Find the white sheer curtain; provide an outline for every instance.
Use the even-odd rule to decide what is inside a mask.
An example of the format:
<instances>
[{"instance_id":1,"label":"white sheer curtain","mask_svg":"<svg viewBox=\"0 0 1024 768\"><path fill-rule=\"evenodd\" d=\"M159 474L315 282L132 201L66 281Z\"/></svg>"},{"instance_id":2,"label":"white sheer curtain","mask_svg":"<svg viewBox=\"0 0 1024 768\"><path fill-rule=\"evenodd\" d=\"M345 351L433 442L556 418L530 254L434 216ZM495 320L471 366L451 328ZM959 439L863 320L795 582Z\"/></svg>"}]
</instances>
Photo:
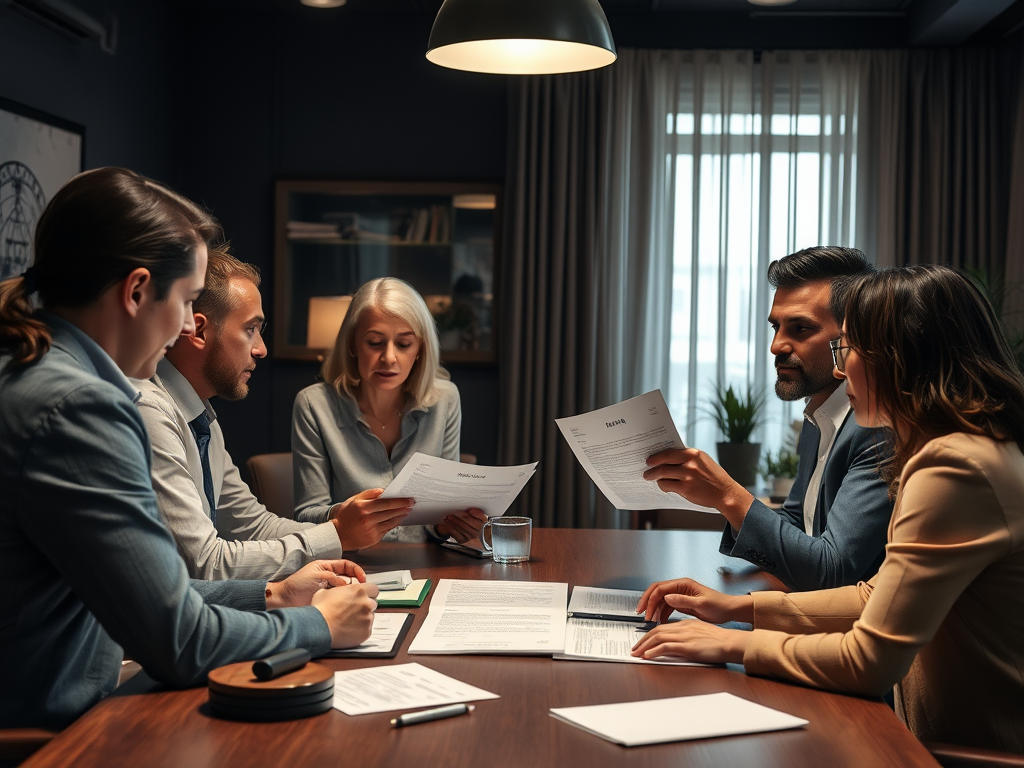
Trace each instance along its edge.
<instances>
[{"instance_id":1,"label":"white sheer curtain","mask_svg":"<svg viewBox=\"0 0 1024 768\"><path fill-rule=\"evenodd\" d=\"M869 61L866 52L780 52L763 54L759 62L750 51L698 51L684 56L681 66L679 111L666 115L666 133L674 139L665 163L675 168L672 322L668 402L687 443L715 454L714 444L721 438L705 410L716 385L748 386L765 394L766 420L754 438L773 450L781 445L803 403L785 403L775 398L773 358L769 351L771 335L767 319L772 297L765 276L770 261L814 244L862 247L874 242L873 221L863 184L858 183L858 158L863 141L858 132L864 101L862 86Z\"/></svg>"}]
</instances>

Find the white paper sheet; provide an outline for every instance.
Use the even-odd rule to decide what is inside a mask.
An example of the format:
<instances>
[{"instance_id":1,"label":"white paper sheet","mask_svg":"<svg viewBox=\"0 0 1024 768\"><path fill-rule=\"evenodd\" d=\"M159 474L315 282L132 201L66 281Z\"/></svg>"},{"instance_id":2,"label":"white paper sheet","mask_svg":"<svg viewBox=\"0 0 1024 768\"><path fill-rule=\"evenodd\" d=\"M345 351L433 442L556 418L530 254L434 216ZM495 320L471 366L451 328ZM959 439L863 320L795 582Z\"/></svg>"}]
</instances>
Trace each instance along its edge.
<instances>
[{"instance_id":1,"label":"white paper sheet","mask_svg":"<svg viewBox=\"0 0 1024 768\"><path fill-rule=\"evenodd\" d=\"M724 692L718 693L625 703L551 709L550 714L554 717L614 743L630 746L789 729L807 725L807 721Z\"/></svg>"},{"instance_id":2,"label":"white paper sheet","mask_svg":"<svg viewBox=\"0 0 1024 768\"><path fill-rule=\"evenodd\" d=\"M638 622L644 622L644 613L637 614L636 607L643 592L639 591L579 586L573 586L568 608L569 616L580 618L615 620L616 616L624 620ZM674 610L668 620L686 619L686 615Z\"/></svg>"},{"instance_id":3,"label":"white paper sheet","mask_svg":"<svg viewBox=\"0 0 1024 768\"><path fill-rule=\"evenodd\" d=\"M568 584L562 583L516 581L440 579L428 615L407 651L412 654L502 653L512 654L549 654L561 652L564 646Z\"/></svg>"},{"instance_id":4,"label":"white paper sheet","mask_svg":"<svg viewBox=\"0 0 1024 768\"><path fill-rule=\"evenodd\" d=\"M496 694L472 686L416 663L374 667L335 673L335 689L333 707L348 715L359 715L395 710L499 698Z\"/></svg>"},{"instance_id":5,"label":"white paper sheet","mask_svg":"<svg viewBox=\"0 0 1024 768\"><path fill-rule=\"evenodd\" d=\"M412 614L406 613L375 613L370 637L363 643L352 648L334 649L348 653L389 653L393 648L396 640L405 624L410 618Z\"/></svg>"},{"instance_id":6,"label":"white paper sheet","mask_svg":"<svg viewBox=\"0 0 1024 768\"><path fill-rule=\"evenodd\" d=\"M688 509L718 514L716 510L695 504L676 494L661 491L655 482L643 478L643 473L649 468L645 460L665 448L685 448L660 390L656 390L611 406L576 416L555 420L579 461L601 491L616 508L625 510Z\"/></svg>"},{"instance_id":7,"label":"white paper sheet","mask_svg":"<svg viewBox=\"0 0 1024 768\"><path fill-rule=\"evenodd\" d=\"M383 492L382 498L412 497L416 502L407 517L402 520L402 525L438 525L449 513L476 507L490 516L502 516L534 473L537 463L516 466L498 467L464 464L416 452Z\"/></svg>"},{"instance_id":8,"label":"white paper sheet","mask_svg":"<svg viewBox=\"0 0 1024 768\"><path fill-rule=\"evenodd\" d=\"M642 659L631 655L631 648L645 635L647 625L629 622L591 619L570 618L566 624L565 646L563 653L553 655L555 660L586 661L596 661L641 664L684 666L711 666L670 657L661 657L654 659Z\"/></svg>"}]
</instances>

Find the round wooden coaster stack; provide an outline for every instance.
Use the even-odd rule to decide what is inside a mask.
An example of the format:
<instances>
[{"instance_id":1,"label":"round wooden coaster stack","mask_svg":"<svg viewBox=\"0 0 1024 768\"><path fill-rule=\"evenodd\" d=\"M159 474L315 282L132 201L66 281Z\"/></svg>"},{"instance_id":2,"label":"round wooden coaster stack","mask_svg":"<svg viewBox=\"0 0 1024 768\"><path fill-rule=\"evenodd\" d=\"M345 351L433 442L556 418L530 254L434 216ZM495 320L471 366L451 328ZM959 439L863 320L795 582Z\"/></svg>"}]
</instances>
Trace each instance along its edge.
<instances>
[{"instance_id":1,"label":"round wooden coaster stack","mask_svg":"<svg viewBox=\"0 0 1024 768\"><path fill-rule=\"evenodd\" d=\"M297 670L267 681L258 681L252 671L253 662L241 662L214 669L208 676L210 709L215 715L230 719L250 721L270 721L296 719L326 712L332 707L334 688L334 672L324 665L312 662Z\"/></svg>"}]
</instances>

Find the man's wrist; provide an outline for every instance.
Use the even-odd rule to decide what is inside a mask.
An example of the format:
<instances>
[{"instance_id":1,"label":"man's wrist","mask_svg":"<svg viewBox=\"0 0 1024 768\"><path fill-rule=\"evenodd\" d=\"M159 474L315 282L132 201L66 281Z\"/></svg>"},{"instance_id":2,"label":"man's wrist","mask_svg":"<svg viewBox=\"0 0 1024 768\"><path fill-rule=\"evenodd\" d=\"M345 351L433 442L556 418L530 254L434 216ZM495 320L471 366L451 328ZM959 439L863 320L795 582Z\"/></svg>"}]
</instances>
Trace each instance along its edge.
<instances>
[{"instance_id":1,"label":"man's wrist","mask_svg":"<svg viewBox=\"0 0 1024 768\"><path fill-rule=\"evenodd\" d=\"M752 624L754 615L753 608L753 599L751 595L747 595L733 596L732 604L729 608L730 620L737 622Z\"/></svg>"},{"instance_id":2,"label":"man's wrist","mask_svg":"<svg viewBox=\"0 0 1024 768\"><path fill-rule=\"evenodd\" d=\"M288 607L287 596L287 591L284 582L268 582L265 589L266 609L270 610Z\"/></svg>"},{"instance_id":3,"label":"man's wrist","mask_svg":"<svg viewBox=\"0 0 1024 768\"><path fill-rule=\"evenodd\" d=\"M733 529L739 531L748 512L755 498L751 493L741 486L737 485L735 489L724 497L721 503L717 508L729 522Z\"/></svg>"}]
</instances>

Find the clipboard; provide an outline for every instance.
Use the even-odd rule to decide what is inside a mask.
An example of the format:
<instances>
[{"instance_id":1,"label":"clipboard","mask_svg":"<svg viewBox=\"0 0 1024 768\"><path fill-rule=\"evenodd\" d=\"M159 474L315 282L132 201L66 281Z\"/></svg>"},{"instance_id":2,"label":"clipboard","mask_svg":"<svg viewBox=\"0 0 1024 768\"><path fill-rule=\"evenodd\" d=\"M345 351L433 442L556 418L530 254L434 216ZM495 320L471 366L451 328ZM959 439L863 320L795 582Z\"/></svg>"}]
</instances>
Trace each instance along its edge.
<instances>
[{"instance_id":1,"label":"clipboard","mask_svg":"<svg viewBox=\"0 0 1024 768\"><path fill-rule=\"evenodd\" d=\"M405 618L390 651L361 651L357 648L333 650L326 654L324 658L394 658L402 647L412 623L413 613L404 613ZM392 613L388 615L397 615Z\"/></svg>"}]
</instances>

